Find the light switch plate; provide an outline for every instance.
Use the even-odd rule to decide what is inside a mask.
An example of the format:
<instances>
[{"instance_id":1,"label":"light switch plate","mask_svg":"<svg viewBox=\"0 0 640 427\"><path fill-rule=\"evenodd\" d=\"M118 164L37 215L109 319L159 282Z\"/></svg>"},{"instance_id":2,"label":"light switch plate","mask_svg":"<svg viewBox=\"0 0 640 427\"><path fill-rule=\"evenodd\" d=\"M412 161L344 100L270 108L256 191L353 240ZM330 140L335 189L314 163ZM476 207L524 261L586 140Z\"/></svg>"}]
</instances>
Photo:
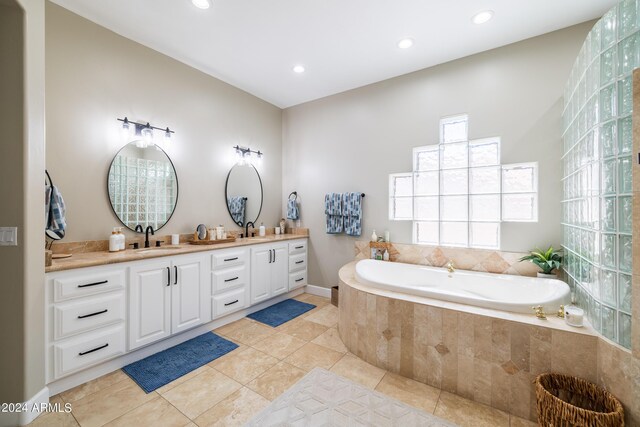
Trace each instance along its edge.
<instances>
[{"instance_id":1,"label":"light switch plate","mask_svg":"<svg viewBox=\"0 0 640 427\"><path fill-rule=\"evenodd\" d=\"M18 227L0 227L0 246L17 246L18 242Z\"/></svg>"}]
</instances>

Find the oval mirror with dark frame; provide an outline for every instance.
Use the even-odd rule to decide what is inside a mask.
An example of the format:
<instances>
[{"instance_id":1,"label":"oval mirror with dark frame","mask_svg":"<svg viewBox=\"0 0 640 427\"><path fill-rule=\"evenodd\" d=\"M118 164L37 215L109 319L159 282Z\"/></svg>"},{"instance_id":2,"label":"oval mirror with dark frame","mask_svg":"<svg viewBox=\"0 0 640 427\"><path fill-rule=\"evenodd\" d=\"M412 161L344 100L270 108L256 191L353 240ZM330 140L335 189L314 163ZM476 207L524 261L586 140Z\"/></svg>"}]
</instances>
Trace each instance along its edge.
<instances>
[{"instance_id":1,"label":"oval mirror with dark frame","mask_svg":"<svg viewBox=\"0 0 640 427\"><path fill-rule=\"evenodd\" d=\"M140 232L138 225L144 230L150 225L155 230L161 229L169 220L174 213L178 198L178 180L174 166L166 152L160 146L142 141L133 141L119 150L112 162L109 170L107 183L109 199L114 213L122 223L131 230Z\"/></svg>"},{"instance_id":2,"label":"oval mirror with dark frame","mask_svg":"<svg viewBox=\"0 0 640 427\"><path fill-rule=\"evenodd\" d=\"M263 201L263 188L261 178L256 168L250 164L237 164L232 167L227 176L225 187L225 201L230 215L235 224L242 227L249 222L255 223L261 212Z\"/></svg>"}]
</instances>

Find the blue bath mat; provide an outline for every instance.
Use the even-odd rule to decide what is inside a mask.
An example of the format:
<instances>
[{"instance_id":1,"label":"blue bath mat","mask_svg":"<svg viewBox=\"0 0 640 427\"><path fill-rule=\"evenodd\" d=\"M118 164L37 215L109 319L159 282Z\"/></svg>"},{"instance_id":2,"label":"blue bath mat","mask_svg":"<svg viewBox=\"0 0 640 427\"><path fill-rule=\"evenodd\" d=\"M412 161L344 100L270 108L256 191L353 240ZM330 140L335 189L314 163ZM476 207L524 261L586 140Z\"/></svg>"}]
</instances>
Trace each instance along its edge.
<instances>
[{"instance_id":1,"label":"blue bath mat","mask_svg":"<svg viewBox=\"0 0 640 427\"><path fill-rule=\"evenodd\" d=\"M122 370L138 384L145 392L149 393L194 370L216 359L237 348L238 345L211 332L208 332L199 336L163 351L152 355L126 366Z\"/></svg>"},{"instance_id":2,"label":"blue bath mat","mask_svg":"<svg viewBox=\"0 0 640 427\"><path fill-rule=\"evenodd\" d=\"M295 318L316 307L315 305L298 301L293 299L288 299L274 305L249 315L247 317L270 326L275 327Z\"/></svg>"}]
</instances>

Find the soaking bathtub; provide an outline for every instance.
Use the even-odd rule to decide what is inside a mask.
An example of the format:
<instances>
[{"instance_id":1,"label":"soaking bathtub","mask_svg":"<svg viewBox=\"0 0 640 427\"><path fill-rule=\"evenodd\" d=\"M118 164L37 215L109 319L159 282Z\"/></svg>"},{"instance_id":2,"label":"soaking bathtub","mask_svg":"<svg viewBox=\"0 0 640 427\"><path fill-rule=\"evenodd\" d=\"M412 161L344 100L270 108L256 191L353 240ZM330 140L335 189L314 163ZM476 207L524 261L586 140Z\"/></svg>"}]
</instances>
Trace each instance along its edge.
<instances>
[{"instance_id":1,"label":"soaking bathtub","mask_svg":"<svg viewBox=\"0 0 640 427\"><path fill-rule=\"evenodd\" d=\"M381 289L486 308L519 313L532 313L532 306L543 306L546 313L555 313L561 304L568 304L570 300L570 287L561 280L458 270L449 274L448 269L409 264L371 260L360 260L356 265L355 272L356 279L362 284Z\"/></svg>"}]
</instances>

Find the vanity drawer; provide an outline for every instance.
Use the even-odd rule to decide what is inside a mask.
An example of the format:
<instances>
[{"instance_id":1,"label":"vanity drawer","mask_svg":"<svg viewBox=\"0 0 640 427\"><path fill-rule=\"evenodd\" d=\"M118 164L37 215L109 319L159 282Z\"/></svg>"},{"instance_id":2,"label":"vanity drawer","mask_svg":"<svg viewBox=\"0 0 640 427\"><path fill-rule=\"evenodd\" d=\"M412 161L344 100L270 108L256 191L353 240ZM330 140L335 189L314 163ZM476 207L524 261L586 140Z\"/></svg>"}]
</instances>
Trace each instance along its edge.
<instances>
[{"instance_id":1,"label":"vanity drawer","mask_svg":"<svg viewBox=\"0 0 640 427\"><path fill-rule=\"evenodd\" d=\"M247 269L248 268L244 265L236 267L233 267L212 272L213 294L216 295L237 287L246 285L248 276Z\"/></svg>"},{"instance_id":2,"label":"vanity drawer","mask_svg":"<svg viewBox=\"0 0 640 427\"><path fill-rule=\"evenodd\" d=\"M300 270L306 269L307 263L307 253L299 253L301 254L290 255L289 260L289 272L299 271Z\"/></svg>"},{"instance_id":3,"label":"vanity drawer","mask_svg":"<svg viewBox=\"0 0 640 427\"><path fill-rule=\"evenodd\" d=\"M84 334L72 339L64 341L55 345L53 349L54 355L54 375L56 379L78 370L91 366L124 353L125 351L125 330L124 323L118 326L90 333Z\"/></svg>"},{"instance_id":4,"label":"vanity drawer","mask_svg":"<svg viewBox=\"0 0 640 427\"><path fill-rule=\"evenodd\" d=\"M246 304L246 291L244 287L218 296L213 296L213 308L214 318L220 317L238 310L245 308Z\"/></svg>"},{"instance_id":5,"label":"vanity drawer","mask_svg":"<svg viewBox=\"0 0 640 427\"><path fill-rule=\"evenodd\" d=\"M78 297L98 294L104 292L123 289L125 284L125 270L98 271L82 273L76 273L68 277L53 278L54 296L54 302L62 301Z\"/></svg>"},{"instance_id":6,"label":"vanity drawer","mask_svg":"<svg viewBox=\"0 0 640 427\"><path fill-rule=\"evenodd\" d=\"M307 242L305 241L295 241L297 242L293 242L289 243L289 254L306 253L307 246Z\"/></svg>"},{"instance_id":7,"label":"vanity drawer","mask_svg":"<svg viewBox=\"0 0 640 427\"><path fill-rule=\"evenodd\" d=\"M307 270L295 272L289 274L289 291L291 291L307 284Z\"/></svg>"},{"instance_id":8,"label":"vanity drawer","mask_svg":"<svg viewBox=\"0 0 640 427\"><path fill-rule=\"evenodd\" d=\"M58 304L53 307L54 317L54 340L58 340L64 338L83 332L89 331L113 323L125 320L125 300L123 292L117 292L93 298L84 298L81 300Z\"/></svg>"},{"instance_id":9,"label":"vanity drawer","mask_svg":"<svg viewBox=\"0 0 640 427\"><path fill-rule=\"evenodd\" d=\"M212 255L212 269L215 270L232 266L245 264L248 258L248 251L245 249L237 250L233 250L221 251Z\"/></svg>"}]
</instances>

